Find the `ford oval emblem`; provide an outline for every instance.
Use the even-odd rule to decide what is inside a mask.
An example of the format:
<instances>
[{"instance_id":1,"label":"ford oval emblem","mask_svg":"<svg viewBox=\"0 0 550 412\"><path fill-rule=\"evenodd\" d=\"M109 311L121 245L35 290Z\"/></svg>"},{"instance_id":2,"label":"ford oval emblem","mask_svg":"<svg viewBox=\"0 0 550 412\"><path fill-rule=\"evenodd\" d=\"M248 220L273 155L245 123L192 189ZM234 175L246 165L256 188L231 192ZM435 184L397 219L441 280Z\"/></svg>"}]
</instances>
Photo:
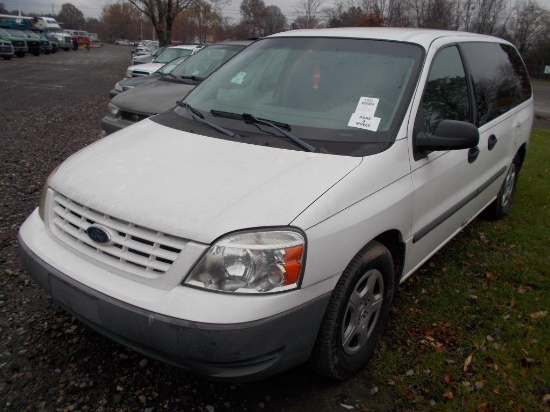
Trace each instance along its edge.
<instances>
[{"instance_id":1,"label":"ford oval emblem","mask_svg":"<svg viewBox=\"0 0 550 412\"><path fill-rule=\"evenodd\" d=\"M112 243L111 235L108 230L98 225L91 225L86 231L86 232L90 239L96 243L104 245L108 245Z\"/></svg>"}]
</instances>

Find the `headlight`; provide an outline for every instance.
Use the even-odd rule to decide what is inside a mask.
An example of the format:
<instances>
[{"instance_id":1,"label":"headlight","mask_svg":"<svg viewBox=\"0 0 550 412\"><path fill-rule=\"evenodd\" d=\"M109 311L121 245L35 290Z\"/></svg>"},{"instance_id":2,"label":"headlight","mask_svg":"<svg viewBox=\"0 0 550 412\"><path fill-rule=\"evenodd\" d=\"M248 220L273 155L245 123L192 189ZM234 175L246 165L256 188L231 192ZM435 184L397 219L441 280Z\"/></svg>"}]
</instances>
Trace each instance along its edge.
<instances>
[{"instance_id":1,"label":"headlight","mask_svg":"<svg viewBox=\"0 0 550 412\"><path fill-rule=\"evenodd\" d=\"M122 86L117 82L114 87L114 91L115 90L119 92L122 92L123 90Z\"/></svg>"},{"instance_id":2,"label":"headlight","mask_svg":"<svg viewBox=\"0 0 550 412\"><path fill-rule=\"evenodd\" d=\"M134 88L134 86L125 86L121 89L124 89L121 91L126 91Z\"/></svg>"},{"instance_id":3,"label":"headlight","mask_svg":"<svg viewBox=\"0 0 550 412\"><path fill-rule=\"evenodd\" d=\"M41 192L39 203L39 215L44 222L45 222L45 215L46 199L47 191L49 187L49 184L51 180L59 168L60 166L59 164L49 175L46 180Z\"/></svg>"},{"instance_id":4,"label":"headlight","mask_svg":"<svg viewBox=\"0 0 550 412\"><path fill-rule=\"evenodd\" d=\"M184 284L215 291L245 293L257 293L278 292L297 288L301 277L305 252L305 237L299 231L286 230L268 230L238 233L229 235L216 242L203 257L185 280Z\"/></svg>"},{"instance_id":5,"label":"headlight","mask_svg":"<svg viewBox=\"0 0 550 412\"><path fill-rule=\"evenodd\" d=\"M128 77L126 78L132 77L132 72L131 70L127 70L125 76L126 77Z\"/></svg>"},{"instance_id":6,"label":"headlight","mask_svg":"<svg viewBox=\"0 0 550 412\"><path fill-rule=\"evenodd\" d=\"M119 107L113 104L114 103L109 103L108 106L108 110L113 116L117 117L119 112Z\"/></svg>"}]
</instances>

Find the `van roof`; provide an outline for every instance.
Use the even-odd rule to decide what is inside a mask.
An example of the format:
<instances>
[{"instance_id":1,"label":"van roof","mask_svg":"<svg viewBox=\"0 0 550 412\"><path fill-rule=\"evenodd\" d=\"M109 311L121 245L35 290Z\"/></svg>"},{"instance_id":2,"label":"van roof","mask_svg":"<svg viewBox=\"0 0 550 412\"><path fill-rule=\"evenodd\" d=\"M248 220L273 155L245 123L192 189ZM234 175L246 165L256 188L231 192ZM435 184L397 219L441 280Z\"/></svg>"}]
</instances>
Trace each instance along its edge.
<instances>
[{"instance_id":1,"label":"van roof","mask_svg":"<svg viewBox=\"0 0 550 412\"><path fill-rule=\"evenodd\" d=\"M357 38L374 39L409 42L418 44L428 48L431 43L438 38L459 36L473 40L486 41L497 41L503 43L509 43L502 39L490 36L466 32L413 28L368 27L346 27L342 28L310 29L288 31L275 34L267 37L326 37Z\"/></svg>"}]
</instances>

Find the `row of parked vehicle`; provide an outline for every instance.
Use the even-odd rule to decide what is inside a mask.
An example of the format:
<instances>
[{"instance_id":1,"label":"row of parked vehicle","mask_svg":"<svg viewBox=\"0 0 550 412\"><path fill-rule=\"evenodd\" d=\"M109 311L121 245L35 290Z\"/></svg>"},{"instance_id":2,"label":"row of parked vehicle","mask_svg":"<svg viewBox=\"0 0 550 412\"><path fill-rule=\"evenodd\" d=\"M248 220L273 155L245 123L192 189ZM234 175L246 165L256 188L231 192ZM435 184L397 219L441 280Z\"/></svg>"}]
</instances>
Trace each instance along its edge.
<instances>
[{"instance_id":1,"label":"row of parked vehicle","mask_svg":"<svg viewBox=\"0 0 550 412\"><path fill-rule=\"evenodd\" d=\"M31 276L72 314L103 334L143 353L213 379L234 380L261 379L308 361L318 372L334 379L345 379L362 369L374 352L387 319L397 287L478 215L501 220L509 212L526 153L534 114L532 89L526 68L515 46L503 39L470 33L406 28L339 28L289 31L252 41L215 43L188 55L180 64L165 66L150 75L117 83L102 127L109 133L119 130L70 157L49 175L37 209L21 227L19 241L22 257Z\"/></svg>"},{"instance_id":2,"label":"row of parked vehicle","mask_svg":"<svg viewBox=\"0 0 550 412\"><path fill-rule=\"evenodd\" d=\"M108 114L101 120L101 127L108 134L121 129L143 119L162 112L172 107L213 72L232 57L253 42L245 40L243 41L225 41L205 46L195 45L182 45L158 48L153 44L139 46L133 51L132 62L125 74L125 78L116 83L114 87L110 92L111 101L108 108Z\"/></svg>"},{"instance_id":3,"label":"row of parked vehicle","mask_svg":"<svg viewBox=\"0 0 550 412\"><path fill-rule=\"evenodd\" d=\"M61 49L67 51L71 49L77 49L78 45L75 46L69 34L59 36L49 33L41 33L29 30L19 30L0 27L0 56L5 60L9 60L13 57L23 57L28 53L37 56L41 54L47 54L54 53Z\"/></svg>"}]
</instances>

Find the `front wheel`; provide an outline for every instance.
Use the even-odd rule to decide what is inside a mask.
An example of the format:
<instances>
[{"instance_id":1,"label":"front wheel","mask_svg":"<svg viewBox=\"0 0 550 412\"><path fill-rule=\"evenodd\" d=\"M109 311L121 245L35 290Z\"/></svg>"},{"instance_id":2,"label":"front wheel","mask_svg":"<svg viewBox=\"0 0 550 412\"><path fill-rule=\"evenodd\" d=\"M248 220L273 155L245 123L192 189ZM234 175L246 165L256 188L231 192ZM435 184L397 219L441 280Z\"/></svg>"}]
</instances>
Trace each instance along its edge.
<instances>
[{"instance_id":1,"label":"front wheel","mask_svg":"<svg viewBox=\"0 0 550 412\"><path fill-rule=\"evenodd\" d=\"M330 299L311 358L311 365L319 372L328 377L340 380L348 378L363 368L367 361L372 357L388 315L394 292L394 267L392 257L388 249L377 241L372 241L359 252L350 263L342 275Z\"/></svg>"},{"instance_id":2,"label":"front wheel","mask_svg":"<svg viewBox=\"0 0 550 412\"><path fill-rule=\"evenodd\" d=\"M484 217L491 220L501 220L507 215L511 207L513 199L515 194L519 172L521 163L517 154L507 171L506 176L503 182L496 199L487 207L483 214Z\"/></svg>"}]
</instances>

